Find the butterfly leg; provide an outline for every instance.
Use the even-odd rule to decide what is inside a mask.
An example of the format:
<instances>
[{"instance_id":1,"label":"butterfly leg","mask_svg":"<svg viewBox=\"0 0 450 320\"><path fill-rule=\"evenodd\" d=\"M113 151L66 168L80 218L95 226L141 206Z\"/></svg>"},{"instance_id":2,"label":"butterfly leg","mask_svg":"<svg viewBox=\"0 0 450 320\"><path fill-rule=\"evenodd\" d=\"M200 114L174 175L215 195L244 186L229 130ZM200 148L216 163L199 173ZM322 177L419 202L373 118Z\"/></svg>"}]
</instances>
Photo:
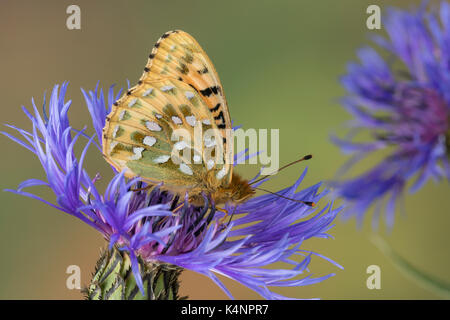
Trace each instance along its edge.
<instances>
[{"instance_id":1,"label":"butterfly leg","mask_svg":"<svg viewBox=\"0 0 450 320\"><path fill-rule=\"evenodd\" d=\"M217 207L216 210L222 212L226 214L220 219L219 219L218 223L219 221L219 225L225 224L224 223L225 219L228 217L229 213L226 209L220 208Z\"/></svg>"},{"instance_id":2,"label":"butterfly leg","mask_svg":"<svg viewBox=\"0 0 450 320\"><path fill-rule=\"evenodd\" d=\"M227 217L229 216L229 220L227 224L226 223L227 228L228 226L232 220L233 217L236 210L237 206L235 206L231 215L229 213L227 210L218 208L216 209L218 210L225 213L224 217L222 217L219 221L219 225L225 225L225 223L224 223Z\"/></svg>"},{"instance_id":3,"label":"butterfly leg","mask_svg":"<svg viewBox=\"0 0 450 320\"><path fill-rule=\"evenodd\" d=\"M152 185L148 185L142 188L131 189L131 191L137 192L140 191L144 191L148 190L154 186Z\"/></svg>"},{"instance_id":4,"label":"butterfly leg","mask_svg":"<svg viewBox=\"0 0 450 320\"><path fill-rule=\"evenodd\" d=\"M234 215L236 211L237 205L235 205L235 206L229 220L227 224L227 228L228 226L231 222Z\"/></svg>"},{"instance_id":5,"label":"butterfly leg","mask_svg":"<svg viewBox=\"0 0 450 320\"><path fill-rule=\"evenodd\" d=\"M184 204L184 202L182 203L171 212L173 212L173 216L177 216L176 212L182 208L183 208ZM161 221L159 221L157 225L159 226L160 225L166 221L168 220L169 216L167 216L163 218L162 217Z\"/></svg>"},{"instance_id":6,"label":"butterfly leg","mask_svg":"<svg viewBox=\"0 0 450 320\"><path fill-rule=\"evenodd\" d=\"M173 214L174 213L182 208L183 208L183 207L185 203L184 202L182 203L177 207L173 210Z\"/></svg>"}]
</instances>

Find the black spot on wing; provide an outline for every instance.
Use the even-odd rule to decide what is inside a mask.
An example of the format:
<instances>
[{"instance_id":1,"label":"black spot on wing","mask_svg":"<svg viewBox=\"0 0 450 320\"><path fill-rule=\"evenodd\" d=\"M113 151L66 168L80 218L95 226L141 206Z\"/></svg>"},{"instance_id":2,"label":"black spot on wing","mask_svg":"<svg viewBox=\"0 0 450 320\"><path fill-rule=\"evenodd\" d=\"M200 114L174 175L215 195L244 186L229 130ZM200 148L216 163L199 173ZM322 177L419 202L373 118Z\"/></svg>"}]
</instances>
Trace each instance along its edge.
<instances>
[{"instance_id":1,"label":"black spot on wing","mask_svg":"<svg viewBox=\"0 0 450 320\"><path fill-rule=\"evenodd\" d=\"M194 57L190 52L186 52L184 56L181 57L187 64L191 64L193 62L194 58Z\"/></svg>"},{"instance_id":2,"label":"black spot on wing","mask_svg":"<svg viewBox=\"0 0 450 320\"><path fill-rule=\"evenodd\" d=\"M221 103L217 103L217 105L209 110L212 112L214 112L218 111L221 105Z\"/></svg>"},{"instance_id":3,"label":"black spot on wing","mask_svg":"<svg viewBox=\"0 0 450 320\"><path fill-rule=\"evenodd\" d=\"M187 64L181 63L180 63L179 67L176 68L181 72L181 73L185 75L189 73L189 70L187 66L185 65Z\"/></svg>"},{"instance_id":4,"label":"black spot on wing","mask_svg":"<svg viewBox=\"0 0 450 320\"><path fill-rule=\"evenodd\" d=\"M205 66L203 69L196 71L200 74L205 74L209 72L208 68Z\"/></svg>"},{"instance_id":5,"label":"black spot on wing","mask_svg":"<svg viewBox=\"0 0 450 320\"><path fill-rule=\"evenodd\" d=\"M197 93L199 93L198 89L196 87L189 83L189 86L193 88Z\"/></svg>"},{"instance_id":6,"label":"black spot on wing","mask_svg":"<svg viewBox=\"0 0 450 320\"><path fill-rule=\"evenodd\" d=\"M216 116L213 118L216 120L221 120L221 123L225 123L225 121L224 116L222 111L220 111L220 113Z\"/></svg>"},{"instance_id":7,"label":"black spot on wing","mask_svg":"<svg viewBox=\"0 0 450 320\"><path fill-rule=\"evenodd\" d=\"M226 122L224 116L223 111L219 111L221 112L216 116L214 118L219 129L223 129L226 128ZM225 141L224 143L226 143Z\"/></svg>"},{"instance_id":8,"label":"black spot on wing","mask_svg":"<svg viewBox=\"0 0 450 320\"><path fill-rule=\"evenodd\" d=\"M212 86L207 88L199 91L204 96L208 97L212 94L213 94L217 95L221 90L219 86Z\"/></svg>"}]
</instances>

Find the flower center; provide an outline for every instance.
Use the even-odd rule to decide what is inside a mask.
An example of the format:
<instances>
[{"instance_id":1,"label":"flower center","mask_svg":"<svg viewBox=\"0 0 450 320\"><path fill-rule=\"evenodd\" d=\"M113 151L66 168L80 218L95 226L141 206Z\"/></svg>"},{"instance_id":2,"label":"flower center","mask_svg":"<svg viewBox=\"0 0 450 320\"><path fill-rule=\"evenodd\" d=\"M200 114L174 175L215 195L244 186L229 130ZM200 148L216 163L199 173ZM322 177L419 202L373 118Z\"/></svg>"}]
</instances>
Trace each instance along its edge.
<instances>
[{"instance_id":1,"label":"flower center","mask_svg":"<svg viewBox=\"0 0 450 320\"><path fill-rule=\"evenodd\" d=\"M393 123L392 132L398 141L409 143L432 143L442 135L447 135L450 127L448 106L446 102L439 93L432 89L409 85L401 84L395 89L393 101L396 108L396 112L391 119Z\"/></svg>"},{"instance_id":2,"label":"flower center","mask_svg":"<svg viewBox=\"0 0 450 320\"><path fill-rule=\"evenodd\" d=\"M208 225L214 217L216 211L209 201L206 201L203 207L198 207L190 204L186 205L178 196L166 191L160 191L158 185L147 195L148 190L139 191L135 193L136 207L139 208L146 206L161 204L168 204L174 216L154 217L150 217L145 221L150 221L152 226L152 232L156 232L179 225L183 226L177 230L177 231L165 236L163 240L167 243L164 245L156 241L151 241L140 248L140 255L146 261L154 261L159 254L174 255L189 252L196 249L203 239L206 233ZM215 232L220 232L220 229Z\"/></svg>"},{"instance_id":3,"label":"flower center","mask_svg":"<svg viewBox=\"0 0 450 320\"><path fill-rule=\"evenodd\" d=\"M449 129L446 134L445 136L446 146L446 152L447 156L449 159L450 161L450 129ZM450 119L449 117L449 121L450 123Z\"/></svg>"}]
</instances>

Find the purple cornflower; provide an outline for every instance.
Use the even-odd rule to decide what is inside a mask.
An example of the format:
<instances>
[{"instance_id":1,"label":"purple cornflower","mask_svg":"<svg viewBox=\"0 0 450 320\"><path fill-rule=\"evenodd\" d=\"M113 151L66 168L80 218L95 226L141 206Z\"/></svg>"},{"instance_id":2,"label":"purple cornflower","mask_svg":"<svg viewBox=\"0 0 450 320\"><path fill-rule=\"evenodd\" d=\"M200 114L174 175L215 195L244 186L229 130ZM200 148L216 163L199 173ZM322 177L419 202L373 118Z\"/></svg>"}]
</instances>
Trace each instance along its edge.
<instances>
[{"instance_id":1,"label":"purple cornflower","mask_svg":"<svg viewBox=\"0 0 450 320\"><path fill-rule=\"evenodd\" d=\"M360 225L365 214L373 204L375 208L373 227L377 226L380 211L385 208L386 222L389 228L393 225L396 202L403 193L409 181L413 179L410 192L416 191L430 178L437 180L450 178L450 167L449 163L450 145L450 5L444 2L435 10L426 11L427 4L425 1L420 8L410 12L391 8L386 12L383 25L389 37L375 36L373 41L387 52L385 59L371 47L364 47L357 52L361 63L349 63L348 73L342 77L342 83L350 94L342 100L342 104L355 118L349 122L350 133L346 139L332 138L344 152L354 155L342 169L341 174L367 156L373 154L387 155L374 167L354 178L335 182L337 194L347 200L348 206L344 216L356 216ZM368 133L373 141L363 142L356 137L359 132Z\"/></svg>"},{"instance_id":2,"label":"purple cornflower","mask_svg":"<svg viewBox=\"0 0 450 320\"><path fill-rule=\"evenodd\" d=\"M65 102L66 82L60 87L54 86L48 105L49 110L44 109L44 118L40 114L32 100L33 114L23 108L33 127L31 133L10 125L23 139L3 133L36 155L41 163L46 175L46 180L30 179L20 184L17 190L9 191L37 199L80 219L100 232L109 243L110 249L114 247L128 254L137 287L144 293L141 260L148 265L162 263L192 270L209 277L231 297L230 293L214 274L220 274L232 279L252 289L266 299L278 299L283 297L269 290L268 286L303 286L323 281L334 274L313 278L307 268L312 256L317 255L341 267L330 260L312 251L301 249L302 243L313 237L328 238L327 230L331 228L339 209L335 209L329 204L319 211L307 205L268 194L251 199L236 208L234 221L222 224L223 213L216 211L214 204L205 196L206 206L197 208L187 203L178 211L180 199L166 191L160 191L158 185L150 192L141 189L146 185L138 178L127 180L123 172L115 173L106 189L102 194L96 185L98 177L90 178L84 168L86 152L93 143L101 153L101 133L112 104L121 95L114 93L113 86L108 90L108 102L97 85L94 91L83 92L96 132L91 138L85 134L84 130L78 131L70 127L68 113L71 102ZM306 173L306 169L294 185L278 192L281 196L316 202L324 196L326 192L318 193L320 183L300 191L296 191ZM25 188L39 185L48 186L54 193L57 201L51 202L24 191ZM74 152L74 145L82 139L89 140L78 158ZM264 268L276 262L281 262L285 265L276 269ZM246 151L237 155L237 162L247 158ZM120 285L117 281L113 286Z\"/></svg>"}]
</instances>

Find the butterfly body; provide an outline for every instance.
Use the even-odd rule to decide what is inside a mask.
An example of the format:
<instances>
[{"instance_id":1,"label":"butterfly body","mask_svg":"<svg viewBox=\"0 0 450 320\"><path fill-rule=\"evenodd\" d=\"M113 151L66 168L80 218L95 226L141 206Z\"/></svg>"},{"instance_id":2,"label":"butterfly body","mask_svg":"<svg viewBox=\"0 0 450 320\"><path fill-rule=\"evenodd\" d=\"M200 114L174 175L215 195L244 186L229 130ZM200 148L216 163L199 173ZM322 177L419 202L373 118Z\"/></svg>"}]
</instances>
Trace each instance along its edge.
<instances>
[{"instance_id":1,"label":"butterfly body","mask_svg":"<svg viewBox=\"0 0 450 320\"><path fill-rule=\"evenodd\" d=\"M247 180L243 179L240 175L233 173L231 182L225 185L217 184L217 180L213 175L209 174L205 177L203 185L188 191L190 203L197 206L204 206L204 199L203 194L209 195L215 204L221 204L230 203L235 205L243 202L252 196L255 192Z\"/></svg>"},{"instance_id":2,"label":"butterfly body","mask_svg":"<svg viewBox=\"0 0 450 320\"><path fill-rule=\"evenodd\" d=\"M126 170L125 175L130 178L139 176L150 185L162 184L162 188L184 197L187 192L190 204L203 205L205 194L217 204L242 202L255 193L248 182L233 172L233 145L231 121L222 85L211 61L195 39L184 31L172 31L166 33L158 40L149 56L149 60L137 85L131 88L114 104L111 112L107 117L103 133L103 154L106 160L119 171ZM205 134L211 131L214 133L210 138Z\"/></svg>"}]
</instances>

